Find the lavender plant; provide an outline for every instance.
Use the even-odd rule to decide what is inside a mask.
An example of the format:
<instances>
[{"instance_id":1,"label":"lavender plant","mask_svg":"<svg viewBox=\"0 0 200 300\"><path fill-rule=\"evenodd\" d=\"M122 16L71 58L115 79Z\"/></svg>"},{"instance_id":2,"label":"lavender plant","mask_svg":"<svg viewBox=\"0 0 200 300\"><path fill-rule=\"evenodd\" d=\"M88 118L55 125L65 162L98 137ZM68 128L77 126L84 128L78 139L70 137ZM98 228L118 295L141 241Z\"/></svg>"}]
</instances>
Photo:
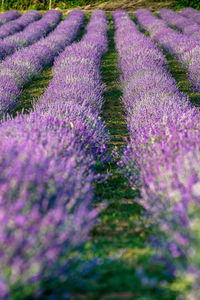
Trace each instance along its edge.
<instances>
[{"instance_id":1,"label":"lavender plant","mask_svg":"<svg viewBox=\"0 0 200 300\"><path fill-rule=\"evenodd\" d=\"M121 79L123 90L123 99L130 136L130 141L119 164L133 187L137 185L141 190L142 198L137 200L146 208L145 222L153 228L153 235L151 241L157 251L157 258L165 260L169 272L185 281L189 280L192 287L191 292L188 297L199 293L199 277L200 264L197 258L199 249L199 233L198 235L200 189L199 138L200 117L199 110L191 106L186 96L180 93L175 81L168 72L166 59L152 40L139 32L136 26L130 19L126 12L118 10L113 13L113 17L116 31L115 36L115 41L119 59L119 67L122 73ZM142 11L135 14L142 16L145 24L149 24L149 17L145 18ZM149 30L158 30L150 22ZM165 24L161 23L163 27L165 29Z\"/></svg>"},{"instance_id":2,"label":"lavender plant","mask_svg":"<svg viewBox=\"0 0 200 300\"><path fill-rule=\"evenodd\" d=\"M197 23L200 24L200 13L196 10L190 7L186 8L183 8L180 12L180 14L188 18L193 20Z\"/></svg>"},{"instance_id":3,"label":"lavender plant","mask_svg":"<svg viewBox=\"0 0 200 300\"><path fill-rule=\"evenodd\" d=\"M22 15L17 11L13 10L9 10L11 11L8 11L0 15L0 26L12 20L19 18Z\"/></svg>"},{"instance_id":4,"label":"lavender plant","mask_svg":"<svg viewBox=\"0 0 200 300\"><path fill-rule=\"evenodd\" d=\"M91 182L93 177L90 169L93 164L92 159L75 143L74 132L66 129L66 124L57 118L34 114L18 117L14 120L8 121L1 125L1 132L2 136L1 143L1 179L0 192L1 196L0 211L2 225L0 231L0 247L1 285L5 288L0 290L0 297L3 299L13 294L14 299L36 298L45 297L45 292L42 288L42 282L51 282L55 280L66 281L68 277L68 272L70 257L73 258L73 251L87 239L89 229L93 226L97 212L96 208L91 210L91 204L93 193ZM57 290L51 292L57 297Z\"/></svg>"},{"instance_id":5,"label":"lavender plant","mask_svg":"<svg viewBox=\"0 0 200 300\"><path fill-rule=\"evenodd\" d=\"M194 39L198 42L200 43L200 25L192 19L187 18L181 15L180 14L169 9L162 9L158 12L158 16L164 20L169 24L176 27L181 31L188 36L192 37Z\"/></svg>"},{"instance_id":6,"label":"lavender plant","mask_svg":"<svg viewBox=\"0 0 200 300\"><path fill-rule=\"evenodd\" d=\"M8 110L14 109L17 102L22 87L35 75L39 75L41 70L46 66L52 63L56 55L60 52L75 39L82 24L84 20L84 14L79 10L73 10L65 20L59 24L55 30L45 38L41 39L41 40L25 49L20 50L15 53L11 56L5 59L1 65L0 76L0 113L2 118L6 114Z\"/></svg>"},{"instance_id":7,"label":"lavender plant","mask_svg":"<svg viewBox=\"0 0 200 300\"><path fill-rule=\"evenodd\" d=\"M0 146L1 150L0 167L0 218L3 224L0 230L0 296L3 300L8 298L17 299L68 299L68 288L66 284L72 272L72 262L77 259L80 251L79 247L87 240L89 232L96 220L98 209L92 208L93 191L92 182L99 177L94 174L94 165L97 158L104 160L105 146L108 136L103 122L100 117L103 88L100 77L100 62L102 54L107 50L107 39L106 32L107 24L105 12L95 11L92 15L85 35L82 41L69 47L57 58L54 68L54 76L43 97L40 98L30 114L19 115L14 119L10 119L1 123L0 130ZM76 10L70 14L79 16L79 23L83 18L83 14L80 10ZM73 25L78 27L76 17ZM89 93L94 89L92 96Z\"/></svg>"},{"instance_id":8,"label":"lavender plant","mask_svg":"<svg viewBox=\"0 0 200 300\"><path fill-rule=\"evenodd\" d=\"M103 95L104 87L101 81L99 68L102 54L107 51L108 44L107 37L107 22L105 14L101 11L96 10L91 16L91 19L86 28L86 33L79 43L74 43L63 51L56 60L53 68L54 76L44 94L35 106L35 111L41 110L46 114L56 116L67 121L69 127L76 128L79 133L79 139L83 144L83 148L88 148L88 150L96 159L105 160L106 146L108 138L105 128L105 124L101 119L100 113L103 102Z\"/></svg>"},{"instance_id":9,"label":"lavender plant","mask_svg":"<svg viewBox=\"0 0 200 300\"><path fill-rule=\"evenodd\" d=\"M16 51L20 49L28 46L31 45L40 39L45 36L56 27L60 20L62 15L60 11L55 10L51 10L47 12L46 12L43 18L28 25L25 29L20 32L19 32L7 37L4 39L0 41L0 61L1 61L7 56L14 53Z\"/></svg>"},{"instance_id":10,"label":"lavender plant","mask_svg":"<svg viewBox=\"0 0 200 300\"><path fill-rule=\"evenodd\" d=\"M175 55L178 60L188 71L189 78L193 85L195 90L198 91L200 90L200 86L199 84L200 80L200 76L199 63L198 63L200 56L200 51L199 40L189 37L174 30L170 28L164 20L157 19L151 12L145 9L141 9L136 11L135 15L137 20L143 28L144 28L148 31L151 37L161 45L164 49L168 51L173 55Z\"/></svg>"},{"instance_id":11,"label":"lavender plant","mask_svg":"<svg viewBox=\"0 0 200 300\"><path fill-rule=\"evenodd\" d=\"M2 39L17 32L22 30L27 26L33 22L38 20L42 17L41 13L40 13L36 11L29 11L23 15L15 20L11 21L10 22L5 24L0 27L0 38Z\"/></svg>"}]
</instances>

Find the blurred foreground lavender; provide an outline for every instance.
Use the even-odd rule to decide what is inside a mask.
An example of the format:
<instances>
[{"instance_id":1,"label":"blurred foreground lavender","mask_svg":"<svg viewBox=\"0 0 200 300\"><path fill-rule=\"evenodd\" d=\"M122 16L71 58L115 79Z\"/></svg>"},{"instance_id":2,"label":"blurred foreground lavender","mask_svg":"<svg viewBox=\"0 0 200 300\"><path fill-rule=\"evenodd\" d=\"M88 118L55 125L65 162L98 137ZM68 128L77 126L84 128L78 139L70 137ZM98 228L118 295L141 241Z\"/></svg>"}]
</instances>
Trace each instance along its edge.
<instances>
[{"instance_id":1,"label":"blurred foreground lavender","mask_svg":"<svg viewBox=\"0 0 200 300\"><path fill-rule=\"evenodd\" d=\"M0 127L0 149L1 153L0 164L0 218L2 225L0 229L0 279L0 299L27 299L68 299L68 287L66 283L73 271L71 262L79 256L79 246L85 242L98 214L98 209L92 208L93 192L92 182L99 177L94 174L94 166L97 159L104 161L108 136L104 124L99 115L101 111L103 87L101 83L99 68L102 54L107 50L107 24L105 12L95 11L92 15L85 35L82 41L67 48L58 58L54 67L54 76L44 95L35 106L34 110L28 115L21 115L2 123ZM82 16L82 11L76 10L70 14Z\"/></svg>"},{"instance_id":2,"label":"blurred foreground lavender","mask_svg":"<svg viewBox=\"0 0 200 300\"><path fill-rule=\"evenodd\" d=\"M192 294L199 294L200 270L200 262L198 257L199 247L199 214L200 188L200 151L199 147L200 135L200 117L199 110L191 106L186 96L180 93L175 81L167 70L167 62L162 53L151 39L142 34L124 11L114 11L113 16L116 30L115 39L119 60L119 67L122 73L121 79L123 87L123 102L127 117L127 122L130 134L130 140L120 164L124 173L129 179L132 186L138 185L141 189L142 199L137 199L146 209L145 222L152 226L153 231L152 242L157 251L157 258L165 260L167 269L174 275L179 276L183 279L191 281L193 285ZM137 18L143 23L149 20L148 15L144 14L142 9L136 12Z\"/></svg>"}]
</instances>

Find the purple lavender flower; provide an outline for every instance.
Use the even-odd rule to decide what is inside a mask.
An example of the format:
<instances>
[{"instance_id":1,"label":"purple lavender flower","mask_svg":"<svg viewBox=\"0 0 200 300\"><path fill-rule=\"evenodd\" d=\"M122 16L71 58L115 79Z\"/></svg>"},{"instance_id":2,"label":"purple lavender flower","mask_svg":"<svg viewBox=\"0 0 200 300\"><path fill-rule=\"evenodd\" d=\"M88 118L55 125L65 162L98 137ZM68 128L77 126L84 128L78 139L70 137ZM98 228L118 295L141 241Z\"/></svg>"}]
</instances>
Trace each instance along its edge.
<instances>
[{"instance_id":1,"label":"purple lavender flower","mask_svg":"<svg viewBox=\"0 0 200 300\"><path fill-rule=\"evenodd\" d=\"M41 13L40 13L36 11L29 11L23 15L15 20L11 21L10 22L5 24L0 27L0 37L1 39L13 34L17 32L22 30L31 23L38 20L42 17Z\"/></svg>"},{"instance_id":2,"label":"purple lavender flower","mask_svg":"<svg viewBox=\"0 0 200 300\"><path fill-rule=\"evenodd\" d=\"M14 10L10 10L12 11L8 11L0 15L0 26L12 20L19 18L21 15L20 13Z\"/></svg>"},{"instance_id":3,"label":"purple lavender flower","mask_svg":"<svg viewBox=\"0 0 200 300\"><path fill-rule=\"evenodd\" d=\"M193 20L197 23L200 24L200 13L196 10L192 8L188 8L190 7L187 8L183 8L180 12L180 14L188 18Z\"/></svg>"}]
</instances>

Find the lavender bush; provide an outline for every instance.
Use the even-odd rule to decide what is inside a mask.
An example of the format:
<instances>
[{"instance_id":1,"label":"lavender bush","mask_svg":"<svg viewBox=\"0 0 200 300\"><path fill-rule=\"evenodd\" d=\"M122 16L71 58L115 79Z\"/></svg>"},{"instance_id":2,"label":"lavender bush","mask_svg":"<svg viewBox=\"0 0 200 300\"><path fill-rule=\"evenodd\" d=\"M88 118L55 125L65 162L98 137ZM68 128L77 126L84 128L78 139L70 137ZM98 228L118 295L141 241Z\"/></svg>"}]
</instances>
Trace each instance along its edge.
<instances>
[{"instance_id":1,"label":"lavender bush","mask_svg":"<svg viewBox=\"0 0 200 300\"><path fill-rule=\"evenodd\" d=\"M195 21L196 23L200 24L200 13L196 10L192 8L188 8L190 7L186 8L183 8L180 12L180 14Z\"/></svg>"},{"instance_id":2,"label":"lavender bush","mask_svg":"<svg viewBox=\"0 0 200 300\"><path fill-rule=\"evenodd\" d=\"M15 53L11 56L5 59L3 63L1 63L0 78L0 111L1 117L7 113L7 111L15 108L21 88L35 75L39 75L42 69L46 66L52 63L56 55L60 52L75 39L82 24L84 20L84 14L79 10L73 10L65 20L59 24L55 30L45 38L41 39L41 40L25 49L20 50Z\"/></svg>"},{"instance_id":3,"label":"lavender bush","mask_svg":"<svg viewBox=\"0 0 200 300\"><path fill-rule=\"evenodd\" d=\"M0 295L1 299L6 299L7 295L14 293L14 298L23 299L27 297L38 298L45 292L41 287L41 283L47 281L47 283L57 279L67 281L70 256L73 257L72 250L82 244L88 236L88 231L94 223L97 210L91 210L91 202L93 194L91 182L93 177L90 169L93 164L93 160L84 153L74 140L74 132L66 129L66 124L57 118L34 114L29 116L22 116L1 125L1 174L0 195L1 193L0 212L2 225L0 231L0 248L1 284ZM58 295L55 289L54 294Z\"/></svg>"},{"instance_id":4,"label":"lavender bush","mask_svg":"<svg viewBox=\"0 0 200 300\"><path fill-rule=\"evenodd\" d=\"M176 55L176 57L181 64L188 70L189 79L190 79L196 91L200 92L200 70L199 66L200 52L200 48L199 41L178 32L170 28L164 20L157 19L153 14L153 13L146 9L140 9L135 12L136 19L140 24L143 27L149 32L150 36L162 46L165 50L169 51L172 55Z\"/></svg>"},{"instance_id":5,"label":"lavender bush","mask_svg":"<svg viewBox=\"0 0 200 300\"><path fill-rule=\"evenodd\" d=\"M51 10L47 12L46 12L44 16L41 20L33 22L33 23L28 25L23 31L19 32L7 37L1 41L0 42L0 61L4 59L7 56L22 48L26 47L33 44L41 38L45 36L56 27L60 20L62 15L60 11L55 10Z\"/></svg>"},{"instance_id":6,"label":"lavender bush","mask_svg":"<svg viewBox=\"0 0 200 300\"><path fill-rule=\"evenodd\" d=\"M75 43L68 47L63 51L54 64L53 70L54 74L53 78L43 96L35 107L35 110L42 111L48 115L58 116L59 118L67 121L69 127L76 128L79 133L79 139L83 144L83 148L87 148L95 157L104 160L105 156L107 137L105 133L105 125L102 121L100 115L101 108L103 103L103 99L102 95L104 90L101 80L99 68L102 54L107 50L107 22L105 14L101 11L96 10L91 16L91 19L86 28L86 33L80 43Z\"/></svg>"},{"instance_id":7,"label":"lavender bush","mask_svg":"<svg viewBox=\"0 0 200 300\"><path fill-rule=\"evenodd\" d=\"M41 13L40 13L36 11L29 11L17 19L5 24L0 27L0 38L2 39L17 32L22 30L31 23L38 20L42 17Z\"/></svg>"},{"instance_id":8,"label":"lavender bush","mask_svg":"<svg viewBox=\"0 0 200 300\"><path fill-rule=\"evenodd\" d=\"M0 15L0 26L12 20L19 18L21 15L20 13L14 10L9 10L11 11L8 11Z\"/></svg>"},{"instance_id":9,"label":"lavender bush","mask_svg":"<svg viewBox=\"0 0 200 300\"><path fill-rule=\"evenodd\" d=\"M26 115L20 115L15 118L2 122L0 128L0 146L1 150L0 167L0 218L3 224L0 229L0 299L28 299L68 299L68 288L66 283L73 271L71 261L77 258L79 246L87 240L89 231L94 224L99 209L92 209L93 190L92 182L99 177L94 174L93 167L97 158L104 160L105 144L108 138L104 124L99 115L101 110L103 88L101 83L99 67L102 54L107 50L107 41L106 32L107 24L105 12L95 11L92 15L85 35L82 41L67 48L58 58L54 67L54 76L44 94L35 106L35 110ZM78 9L70 14L79 15L79 22L83 15ZM88 93L94 89L92 96ZM75 17L74 24L78 23Z\"/></svg>"},{"instance_id":10,"label":"lavender bush","mask_svg":"<svg viewBox=\"0 0 200 300\"><path fill-rule=\"evenodd\" d=\"M200 25L192 19L189 19L181 15L180 14L169 9L162 9L158 12L158 16L164 20L169 24L176 27L185 34L191 37L200 43Z\"/></svg>"},{"instance_id":11,"label":"lavender bush","mask_svg":"<svg viewBox=\"0 0 200 300\"><path fill-rule=\"evenodd\" d=\"M166 59L156 46L152 40L139 32L135 24L131 21L126 12L118 10L113 13L116 32L115 41L119 59L119 67L122 73L121 79L123 88L123 99L130 136L130 141L119 164L133 187L136 185L141 188L142 198L137 200L146 208L145 222L153 228L153 235L151 241L157 251L157 258L165 259L167 267L172 274L191 283L193 288L187 299L199 294L200 264L198 257L199 245L199 216L200 186L200 150L199 146L200 132L200 117L199 110L191 106L186 96L180 93L172 76L168 73ZM150 21L143 16L144 23Z\"/></svg>"}]
</instances>

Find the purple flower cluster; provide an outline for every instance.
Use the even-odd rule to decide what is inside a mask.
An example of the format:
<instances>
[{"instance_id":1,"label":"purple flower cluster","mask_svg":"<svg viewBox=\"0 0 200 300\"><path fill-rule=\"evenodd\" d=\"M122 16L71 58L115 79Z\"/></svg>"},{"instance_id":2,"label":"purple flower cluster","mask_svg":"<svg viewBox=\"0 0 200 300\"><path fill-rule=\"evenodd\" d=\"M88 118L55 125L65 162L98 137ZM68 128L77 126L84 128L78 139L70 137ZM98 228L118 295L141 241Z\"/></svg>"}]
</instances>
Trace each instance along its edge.
<instances>
[{"instance_id":1,"label":"purple flower cluster","mask_svg":"<svg viewBox=\"0 0 200 300\"><path fill-rule=\"evenodd\" d=\"M22 15L18 12L13 10L9 11L8 11L2 14L0 14L0 26L12 20L19 18Z\"/></svg>"},{"instance_id":2,"label":"purple flower cluster","mask_svg":"<svg viewBox=\"0 0 200 300\"><path fill-rule=\"evenodd\" d=\"M187 69L189 74L189 78L193 85L196 91L200 91L200 67L199 63L200 59L200 46L199 41L193 38L189 37L174 30L170 28L164 20L158 19L154 16L152 12L146 9L140 9L135 12L136 18L140 25L148 31L151 37L161 45L165 50L169 51L172 55L176 55L179 62Z\"/></svg>"},{"instance_id":3,"label":"purple flower cluster","mask_svg":"<svg viewBox=\"0 0 200 300\"><path fill-rule=\"evenodd\" d=\"M198 108L191 107L186 96L180 93L175 81L168 72L166 59L151 39L140 33L135 24L131 21L126 12L118 10L113 13L114 22L116 31L115 36L115 41L119 59L119 67L122 73L123 101L127 117L127 122L130 134L130 140L120 164L125 175L129 178L131 185L141 187L142 198L137 200L146 208L145 220L154 228L152 241L158 252L163 256L177 268L177 273L184 267L188 270L196 270L196 280L200 280L200 265L199 261L194 263L196 257L199 252L199 237L195 225L199 219L200 183L200 115Z\"/></svg>"},{"instance_id":4,"label":"purple flower cluster","mask_svg":"<svg viewBox=\"0 0 200 300\"><path fill-rule=\"evenodd\" d=\"M107 48L107 39L106 32L107 24L105 12L95 11L92 15L85 35L82 41L66 49L57 59L54 69L54 76L44 95L35 106L35 110L26 115L21 115L1 123L0 130L0 218L2 226L0 226L0 299L7 299L11 294L13 299L18 297L22 299L35 298L44 299L46 290L50 290L52 299L67 299L68 286L64 285L64 291L58 284L64 284L74 270L70 269L70 261L77 257L77 247L81 245L87 240L89 231L94 224L99 210L92 208L93 193L92 182L96 177L92 169L96 158L103 154L98 148L105 148L103 144L107 138L103 123L99 115L102 103L102 86L100 78L100 58ZM73 26L77 27L75 15L82 17L83 13L79 10L73 10L69 16L74 16ZM97 153L93 152L96 146Z\"/></svg>"},{"instance_id":5,"label":"purple flower cluster","mask_svg":"<svg viewBox=\"0 0 200 300\"><path fill-rule=\"evenodd\" d=\"M199 25L193 20L185 17L176 12L169 9L162 9L158 12L158 16L164 20L169 24L176 27L185 34L192 37L193 38L200 43L200 25Z\"/></svg>"},{"instance_id":6,"label":"purple flower cluster","mask_svg":"<svg viewBox=\"0 0 200 300\"><path fill-rule=\"evenodd\" d=\"M20 300L27 296L35 298L35 293L44 294L40 285L43 281L66 280L68 276L68 263L70 252L85 241L88 235L88 230L93 226L97 211L90 209L93 194L92 185L93 174L90 170L93 161L80 148L76 140L76 132L68 128L65 122L56 118L33 112L29 115L23 115L14 119L1 124L0 132L1 140L0 147L1 151L0 166L1 170L0 181L0 219L2 225L0 229L0 287L0 298L4 299L15 287L21 294Z\"/></svg>"},{"instance_id":7,"label":"purple flower cluster","mask_svg":"<svg viewBox=\"0 0 200 300\"><path fill-rule=\"evenodd\" d=\"M79 10L73 10L64 21L60 23L54 31L45 38L30 46L25 49L20 50L16 52L11 56L7 57L0 66L0 113L1 117L6 114L8 110L14 109L18 99L20 93L20 89L35 75L39 75L41 70L47 65L52 63L56 55L60 52L75 39L82 24L84 20L84 14Z\"/></svg>"},{"instance_id":8,"label":"purple flower cluster","mask_svg":"<svg viewBox=\"0 0 200 300\"><path fill-rule=\"evenodd\" d=\"M17 32L22 30L31 23L38 20L42 17L41 13L40 13L36 11L29 11L23 15L19 18L3 25L0 28L0 37L1 39L13 34Z\"/></svg>"},{"instance_id":9,"label":"purple flower cluster","mask_svg":"<svg viewBox=\"0 0 200 300\"><path fill-rule=\"evenodd\" d=\"M46 12L43 18L28 25L25 29L20 32L19 32L7 37L4 39L0 41L0 61L2 60L7 56L13 53L17 50L30 45L36 42L37 41L41 38L45 36L56 27L60 20L62 15L60 11L54 10L49 10L51 11Z\"/></svg>"},{"instance_id":10,"label":"purple flower cluster","mask_svg":"<svg viewBox=\"0 0 200 300\"><path fill-rule=\"evenodd\" d=\"M200 24L200 12L199 12L196 10L192 8L183 8L179 13L184 16L193 20L197 23Z\"/></svg>"}]
</instances>

